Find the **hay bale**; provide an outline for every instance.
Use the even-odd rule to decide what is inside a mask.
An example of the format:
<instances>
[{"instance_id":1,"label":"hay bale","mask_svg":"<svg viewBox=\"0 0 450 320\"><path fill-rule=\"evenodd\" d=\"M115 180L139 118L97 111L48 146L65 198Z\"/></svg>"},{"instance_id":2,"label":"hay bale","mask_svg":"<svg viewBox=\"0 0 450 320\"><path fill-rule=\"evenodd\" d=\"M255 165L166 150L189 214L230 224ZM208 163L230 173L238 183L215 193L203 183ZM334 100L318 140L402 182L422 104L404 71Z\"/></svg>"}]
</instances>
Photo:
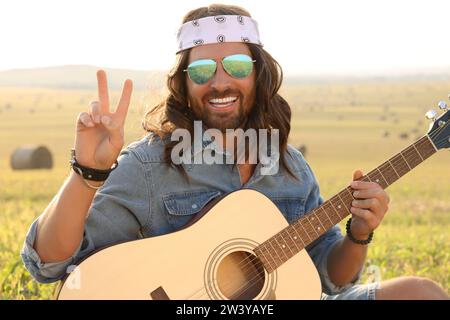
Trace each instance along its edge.
<instances>
[{"instance_id":1,"label":"hay bale","mask_svg":"<svg viewBox=\"0 0 450 320\"><path fill-rule=\"evenodd\" d=\"M16 149L11 155L10 164L13 170L30 169L51 169L53 165L52 155L48 148L44 146L30 145L25 145Z\"/></svg>"}]
</instances>

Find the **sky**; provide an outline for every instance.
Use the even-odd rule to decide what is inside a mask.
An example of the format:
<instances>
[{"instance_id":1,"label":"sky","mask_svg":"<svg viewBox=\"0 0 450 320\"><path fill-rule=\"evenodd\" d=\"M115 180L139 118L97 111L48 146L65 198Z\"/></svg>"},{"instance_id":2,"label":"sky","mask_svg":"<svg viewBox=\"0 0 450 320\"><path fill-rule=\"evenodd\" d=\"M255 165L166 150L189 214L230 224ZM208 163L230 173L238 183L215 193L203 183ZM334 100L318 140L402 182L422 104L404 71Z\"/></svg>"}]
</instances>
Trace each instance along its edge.
<instances>
[{"instance_id":1,"label":"sky","mask_svg":"<svg viewBox=\"0 0 450 320\"><path fill-rule=\"evenodd\" d=\"M216 2L239 5L248 10L259 25L261 38L265 48L281 65L286 74L311 75L380 74L392 72L413 72L419 70L450 70L450 0L379 0L375 1L359 0L277 0L213 1L191 0L145 0L58 0L0 0L0 70L79 64L85 64L111 68L153 70L168 70L174 61L176 47L175 36L183 16L190 10Z\"/></svg>"}]
</instances>

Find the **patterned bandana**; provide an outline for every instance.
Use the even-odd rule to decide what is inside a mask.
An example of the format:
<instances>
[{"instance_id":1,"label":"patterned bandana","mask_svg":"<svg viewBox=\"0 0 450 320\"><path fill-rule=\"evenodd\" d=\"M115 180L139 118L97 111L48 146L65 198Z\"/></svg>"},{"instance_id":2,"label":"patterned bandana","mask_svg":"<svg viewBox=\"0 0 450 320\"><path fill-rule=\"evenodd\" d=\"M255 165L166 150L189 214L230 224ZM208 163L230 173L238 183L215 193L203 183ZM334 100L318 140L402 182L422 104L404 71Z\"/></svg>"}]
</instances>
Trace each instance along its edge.
<instances>
[{"instance_id":1,"label":"patterned bandana","mask_svg":"<svg viewBox=\"0 0 450 320\"><path fill-rule=\"evenodd\" d=\"M215 16L207 17L187 22L180 27L177 34L178 50L176 53L200 45L228 42L241 42L252 43L263 46L260 40L257 21L249 17L238 15L221 15L219 16Z\"/></svg>"}]
</instances>

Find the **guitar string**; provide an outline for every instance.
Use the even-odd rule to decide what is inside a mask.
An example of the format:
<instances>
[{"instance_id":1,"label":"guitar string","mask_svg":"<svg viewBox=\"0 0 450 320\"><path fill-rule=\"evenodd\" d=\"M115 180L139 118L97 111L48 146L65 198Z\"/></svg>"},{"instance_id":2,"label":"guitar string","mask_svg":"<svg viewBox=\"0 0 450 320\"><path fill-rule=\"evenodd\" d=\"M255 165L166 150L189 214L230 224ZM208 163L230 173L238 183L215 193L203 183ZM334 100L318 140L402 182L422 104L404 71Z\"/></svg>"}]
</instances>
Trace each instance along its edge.
<instances>
[{"instance_id":1,"label":"guitar string","mask_svg":"<svg viewBox=\"0 0 450 320\"><path fill-rule=\"evenodd\" d=\"M450 142L450 136L447 137L443 136L441 141L440 139L437 143L439 144L446 141L449 142ZM443 130L445 126L446 128L448 124L449 124L450 120L446 122L444 126L441 127Z\"/></svg>"},{"instance_id":2,"label":"guitar string","mask_svg":"<svg viewBox=\"0 0 450 320\"><path fill-rule=\"evenodd\" d=\"M261 273L259 272L252 272L255 276L246 282L240 287L236 290L234 294L238 292L244 288L249 284L248 288L244 289L240 294L246 291L258 283L255 281L261 280L265 276L260 277ZM250 255L239 262L237 266L240 266L244 262L246 263L241 267L245 274L250 269L254 262L260 258L256 257L258 256ZM199 293L203 293L200 297L208 295L204 286L188 297L188 299L198 294ZM448 125L448 121L444 126L440 127L434 132L429 135L433 138ZM438 142L438 143L442 142L446 140L445 136L443 139ZM398 158L397 163L395 165L399 163L401 158ZM233 284L230 281L224 284ZM245 268L250 265L250 266L246 271ZM207 283L211 284L212 280ZM409 146L403 149L403 150L407 149ZM423 138L423 137L416 141L416 142ZM303 247L300 251L306 247ZM205 293L201 292L204 291Z\"/></svg>"}]
</instances>

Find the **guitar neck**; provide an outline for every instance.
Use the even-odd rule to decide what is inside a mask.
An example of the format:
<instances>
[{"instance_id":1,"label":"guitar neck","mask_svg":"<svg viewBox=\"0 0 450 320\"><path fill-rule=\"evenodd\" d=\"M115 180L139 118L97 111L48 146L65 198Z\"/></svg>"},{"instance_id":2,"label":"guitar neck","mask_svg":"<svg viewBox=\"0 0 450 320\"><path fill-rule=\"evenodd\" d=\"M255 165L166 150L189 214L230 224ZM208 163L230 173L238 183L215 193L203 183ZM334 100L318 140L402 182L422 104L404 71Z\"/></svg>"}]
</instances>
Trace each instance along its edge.
<instances>
[{"instance_id":1,"label":"guitar neck","mask_svg":"<svg viewBox=\"0 0 450 320\"><path fill-rule=\"evenodd\" d=\"M353 190L349 185L341 191L318 207L312 210L290 225L257 247L255 252L269 273L276 269L293 256L318 238L323 234L350 214L351 203L355 199L353 196ZM384 189L386 188L435 153L437 150L427 134L420 139L392 157L360 179L361 181L376 182Z\"/></svg>"}]
</instances>

